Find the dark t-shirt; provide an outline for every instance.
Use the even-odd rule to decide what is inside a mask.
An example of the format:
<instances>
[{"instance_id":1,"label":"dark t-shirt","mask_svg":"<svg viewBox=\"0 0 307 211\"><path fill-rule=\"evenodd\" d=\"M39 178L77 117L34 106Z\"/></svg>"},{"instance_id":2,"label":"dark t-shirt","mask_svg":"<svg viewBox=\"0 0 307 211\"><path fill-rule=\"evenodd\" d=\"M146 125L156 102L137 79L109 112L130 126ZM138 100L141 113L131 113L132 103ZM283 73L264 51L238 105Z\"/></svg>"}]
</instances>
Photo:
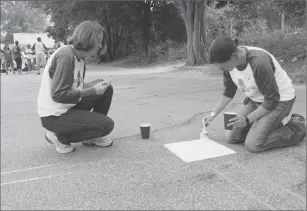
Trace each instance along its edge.
<instances>
[{"instance_id":1,"label":"dark t-shirt","mask_svg":"<svg viewBox=\"0 0 307 211\"><path fill-rule=\"evenodd\" d=\"M15 46L14 49L14 57L17 58L21 58L21 50L19 46Z\"/></svg>"},{"instance_id":2,"label":"dark t-shirt","mask_svg":"<svg viewBox=\"0 0 307 211\"><path fill-rule=\"evenodd\" d=\"M12 61L12 54L11 50L7 49L5 50L3 50L4 57L6 62L9 63L13 62Z\"/></svg>"}]
</instances>

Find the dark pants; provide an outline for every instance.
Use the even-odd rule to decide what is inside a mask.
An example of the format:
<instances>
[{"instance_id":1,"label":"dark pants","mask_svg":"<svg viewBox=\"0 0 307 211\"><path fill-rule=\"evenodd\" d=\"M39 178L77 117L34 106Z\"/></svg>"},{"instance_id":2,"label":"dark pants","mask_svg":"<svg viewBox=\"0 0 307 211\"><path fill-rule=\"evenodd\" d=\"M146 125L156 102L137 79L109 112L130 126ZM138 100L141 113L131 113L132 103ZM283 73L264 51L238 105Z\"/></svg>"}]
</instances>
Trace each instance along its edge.
<instances>
[{"instance_id":1,"label":"dark pants","mask_svg":"<svg viewBox=\"0 0 307 211\"><path fill-rule=\"evenodd\" d=\"M110 87L105 91L104 95L100 95L84 97L77 105L70 109L65 113L57 117L57 116L42 117L41 120L43 127L52 132L56 134L60 142L65 143L63 144L75 143L91 139L108 135L112 131L114 127L114 123L112 119L107 116L112 100L113 94L113 90L112 86L108 86ZM93 109L93 112L90 111Z\"/></svg>"},{"instance_id":2,"label":"dark pants","mask_svg":"<svg viewBox=\"0 0 307 211\"><path fill-rule=\"evenodd\" d=\"M17 70L21 70L22 64L22 58L18 57L14 59L16 60L15 61L17 66Z\"/></svg>"}]
</instances>

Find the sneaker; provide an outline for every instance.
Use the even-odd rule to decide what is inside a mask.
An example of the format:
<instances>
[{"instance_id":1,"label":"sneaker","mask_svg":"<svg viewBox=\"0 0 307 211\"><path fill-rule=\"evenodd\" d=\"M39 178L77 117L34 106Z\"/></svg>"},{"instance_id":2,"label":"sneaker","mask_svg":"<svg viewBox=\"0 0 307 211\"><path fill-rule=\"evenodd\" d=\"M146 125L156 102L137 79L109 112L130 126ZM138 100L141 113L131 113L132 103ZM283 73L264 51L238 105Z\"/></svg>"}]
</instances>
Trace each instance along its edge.
<instances>
[{"instance_id":1,"label":"sneaker","mask_svg":"<svg viewBox=\"0 0 307 211\"><path fill-rule=\"evenodd\" d=\"M45 139L46 139L48 143L53 144L55 145L56 149L57 152L62 154L69 153L73 151L74 151L75 147L70 145L63 144L60 142L55 134L49 131L45 134Z\"/></svg>"},{"instance_id":2,"label":"sneaker","mask_svg":"<svg viewBox=\"0 0 307 211\"><path fill-rule=\"evenodd\" d=\"M302 115L294 113L291 115L291 119L293 117L298 117L300 120L305 122L305 119Z\"/></svg>"},{"instance_id":3,"label":"sneaker","mask_svg":"<svg viewBox=\"0 0 307 211\"><path fill-rule=\"evenodd\" d=\"M107 147L112 146L113 142L113 140L106 138L95 138L90 140L84 141L82 143L83 145L92 146L94 145L103 147Z\"/></svg>"},{"instance_id":4,"label":"sneaker","mask_svg":"<svg viewBox=\"0 0 307 211\"><path fill-rule=\"evenodd\" d=\"M297 140L302 141L306 136L306 129L305 118L301 115L293 113L291 116L291 118L287 124L287 126L291 128L294 132L293 137L293 139L299 139Z\"/></svg>"}]
</instances>

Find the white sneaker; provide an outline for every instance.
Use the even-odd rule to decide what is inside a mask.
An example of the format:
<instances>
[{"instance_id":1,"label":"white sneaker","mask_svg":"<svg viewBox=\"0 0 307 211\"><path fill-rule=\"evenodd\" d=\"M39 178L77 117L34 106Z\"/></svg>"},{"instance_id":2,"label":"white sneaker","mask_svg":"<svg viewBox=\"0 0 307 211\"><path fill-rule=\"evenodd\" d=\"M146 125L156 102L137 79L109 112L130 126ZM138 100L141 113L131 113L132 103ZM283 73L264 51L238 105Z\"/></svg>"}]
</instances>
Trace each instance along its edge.
<instances>
[{"instance_id":1,"label":"white sneaker","mask_svg":"<svg viewBox=\"0 0 307 211\"><path fill-rule=\"evenodd\" d=\"M113 140L106 138L94 138L94 139L83 141L82 144L85 145L91 146L94 145L103 147L107 147L112 146L113 142Z\"/></svg>"},{"instance_id":2,"label":"white sneaker","mask_svg":"<svg viewBox=\"0 0 307 211\"><path fill-rule=\"evenodd\" d=\"M45 139L49 142L47 143L54 144L56 148L56 150L57 152L62 154L69 153L73 151L74 151L75 147L70 145L63 144L60 142L59 141L56 135L53 133L49 131L48 130L46 134L45 135Z\"/></svg>"}]
</instances>

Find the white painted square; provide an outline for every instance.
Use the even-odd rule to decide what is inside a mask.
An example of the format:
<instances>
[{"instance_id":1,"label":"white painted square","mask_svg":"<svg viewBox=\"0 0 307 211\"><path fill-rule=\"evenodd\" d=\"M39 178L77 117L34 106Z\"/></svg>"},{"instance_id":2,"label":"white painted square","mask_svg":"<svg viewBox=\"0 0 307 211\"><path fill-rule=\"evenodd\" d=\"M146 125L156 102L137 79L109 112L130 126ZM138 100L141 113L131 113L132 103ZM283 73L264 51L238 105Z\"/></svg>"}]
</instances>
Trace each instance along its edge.
<instances>
[{"instance_id":1,"label":"white painted square","mask_svg":"<svg viewBox=\"0 0 307 211\"><path fill-rule=\"evenodd\" d=\"M217 157L224 156L232 154L235 154L236 152L208 138L204 138L206 139L196 140L191 141L177 142L163 145L185 162L190 162L202 160Z\"/></svg>"}]
</instances>

